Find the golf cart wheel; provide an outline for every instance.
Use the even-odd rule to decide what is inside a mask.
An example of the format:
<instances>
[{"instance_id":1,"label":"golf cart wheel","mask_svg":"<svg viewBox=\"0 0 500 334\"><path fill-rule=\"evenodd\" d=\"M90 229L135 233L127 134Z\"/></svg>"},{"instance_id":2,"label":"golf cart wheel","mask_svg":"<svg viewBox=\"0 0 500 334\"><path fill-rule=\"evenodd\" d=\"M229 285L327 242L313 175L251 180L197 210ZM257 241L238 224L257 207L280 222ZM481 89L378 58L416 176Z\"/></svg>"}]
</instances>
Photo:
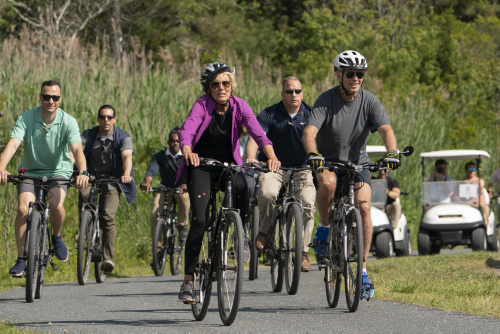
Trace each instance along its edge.
<instances>
[{"instance_id":1,"label":"golf cart wheel","mask_svg":"<svg viewBox=\"0 0 500 334\"><path fill-rule=\"evenodd\" d=\"M485 251L487 248L487 242L486 233L484 229L482 228L476 228L472 233L472 249L475 251Z\"/></svg>"},{"instance_id":2,"label":"golf cart wheel","mask_svg":"<svg viewBox=\"0 0 500 334\"><path fill-rule=\"evenodd\" d=\"M431 255L431 242L429 234L426 232L419 232L418 235L418 251L419 255Z\"/></svg>"},{"instance_id":3,"label":"golf cart wheel","mask_svg":"<svg viewBox=\"0 0 500 334\"><path fill-rule=\"evenodd\" d=\"M376 254L377 258L381 258L392 257L394 254L393 247L393 243L391 234L388 232L382 232L376 236Z\"/></svg>"},{"instance_id":4,"label":"golf cart wheel","mask_svg":"<svg viewBox=\"0 0 500 334\"><path fill-rule=\"evenodd\" d=\"M492 243L488 242L488 250L491 251L495 251L495 252L499 251L500 247L500 243L499 239L497 226L495 224L494 229L494 239Z\"/></svg>"}]
</instances>

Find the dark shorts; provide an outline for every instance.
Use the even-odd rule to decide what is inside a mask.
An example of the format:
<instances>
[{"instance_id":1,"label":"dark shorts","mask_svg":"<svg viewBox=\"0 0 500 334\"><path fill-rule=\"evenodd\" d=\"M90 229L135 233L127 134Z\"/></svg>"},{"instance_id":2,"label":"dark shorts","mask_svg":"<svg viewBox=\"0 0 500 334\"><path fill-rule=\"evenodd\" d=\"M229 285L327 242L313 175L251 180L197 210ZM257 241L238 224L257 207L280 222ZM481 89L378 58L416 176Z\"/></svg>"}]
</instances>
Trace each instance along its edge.
<instances>
[{"instance_id":1,"label":"dark shorts","mask_svg":"<svg viewBox=\"0 0 500 334\"><path fill-rule=\"evenodd\" d=\"M23 180L22 182L17 185L18 195L19 196L20 194L25 192L29 192L36 196L39 188L39 186L34 184L35 180ZM66 194L68 186L65 184L61 185L60 182L56 181L51 181L47 183L47 187L49 190L53 188L58 188L62 189ZM65 178L61 176L57 176L53 178L59 178L63 180L65 180Z\"/></svg>"},{"instance_id":2,"label":"dark shorts","mask_svg":"<svg viewBox=\"0 0 500 334\"><path fill-rule=\"evenodd\" d=\"M361 172L356 174L354 179L356 183L357 182L362 182L371 186L371 175L369 171L368 170L364 170ZM337 177L337 181L338 180L344 176L345 174L346 176L347 171L343 171L335 170L335 173Z\"/></svg>"}]
</instances>

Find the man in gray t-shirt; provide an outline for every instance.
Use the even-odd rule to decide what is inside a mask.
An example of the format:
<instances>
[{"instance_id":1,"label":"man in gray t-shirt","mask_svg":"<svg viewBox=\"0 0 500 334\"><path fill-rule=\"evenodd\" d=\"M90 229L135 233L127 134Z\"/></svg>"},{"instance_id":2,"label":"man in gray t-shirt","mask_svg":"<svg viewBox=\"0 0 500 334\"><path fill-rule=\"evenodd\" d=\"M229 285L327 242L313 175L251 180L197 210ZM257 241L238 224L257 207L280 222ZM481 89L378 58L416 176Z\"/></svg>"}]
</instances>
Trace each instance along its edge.
<instances>
[{"instance_id":1,"label":"man in gray t-shirt","mask_svg":"<svg viewBox=\"0 0 500 334\"><path fill-rule=\"evenodd\" d=\"M349 50L341 53L335 58L334 67L339 85L321 94L315 103L313 109L303 133L303 143L318 181L317 197L318 209L321 220L313 240L316 253L320 252L318 244L326 241L329 229L328 213L334 202L334 194L338 178L342 172L335 173L317 168L322 166L325 158L337 162L346 162L350 161L356 164L361 164L369 162L366 152L366 140L369 133L378 131L383 139L388 153L384 161L389 168L396 169L399 164L396 138L383 105L377 97L365 90L361 89L365 72L368 68L365 58L358 52ZM363 223L364 247L364 260L368 257L373 231L370 213L371 199L370 172L364 171L355 176L355 200L359 205L361 215ZM374 289L368 278L366 271L366 262L363 261L362 293L363 297L368 299L373 296Z\"/></svg>"}]
</instances>

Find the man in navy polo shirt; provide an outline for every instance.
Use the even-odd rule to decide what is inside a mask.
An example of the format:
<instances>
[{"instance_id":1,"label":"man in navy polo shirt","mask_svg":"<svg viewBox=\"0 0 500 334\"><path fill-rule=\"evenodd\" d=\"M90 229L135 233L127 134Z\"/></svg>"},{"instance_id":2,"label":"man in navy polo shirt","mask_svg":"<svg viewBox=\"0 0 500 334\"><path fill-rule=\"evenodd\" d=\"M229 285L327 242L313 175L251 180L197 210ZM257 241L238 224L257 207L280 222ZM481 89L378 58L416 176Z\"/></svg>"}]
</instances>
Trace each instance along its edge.
<instances>
[{"instance_id":1,"label":"man in navy polo shirt","mask_svg":"<svg viewBox=\"0 0 500 334\"><path fill-rule=\"evenodd\" d=\"M268 137L272 142L277 157L284 167L302 167L307 166L307 156L302 143L302 133L306 124L312 108L302 101L303 95L300 81L294 76L286 77L283 83L283 89L281 93L282 101L267 108L258 115L257 119ZM263 250L268 244L268 230L271 224L270 218L281 186L283 182L289 181L282 171L275 173L261 173L259 180L262 189L258 199L260 218L260 228L256 240L256 249ZM312 269L308 257L308 248L314 224L316 190L313 183L312 171L295 172L296 188L296 194L303 200L303 219L304 233L301 271L307 272ZM250 138L247 144L247 162L254 161L258 145ZM266 157L259 153L259 161L265 161Z\"/></svg>"}]
</instances>

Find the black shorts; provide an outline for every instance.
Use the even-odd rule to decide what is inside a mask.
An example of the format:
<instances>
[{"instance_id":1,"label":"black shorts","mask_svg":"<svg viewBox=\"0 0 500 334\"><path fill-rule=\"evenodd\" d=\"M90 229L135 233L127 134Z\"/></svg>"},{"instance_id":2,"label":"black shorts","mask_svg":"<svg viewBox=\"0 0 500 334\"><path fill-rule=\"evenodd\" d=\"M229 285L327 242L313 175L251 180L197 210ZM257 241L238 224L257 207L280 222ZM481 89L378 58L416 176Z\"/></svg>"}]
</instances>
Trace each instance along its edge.
<instances>
[{"instance_id":1,"label":"black shorts","mask_svg":"<svg viewBox=\"0 0 500 334\"><path fill-rule=\"evenodd\" d=\"M371 186L371 175L369 171L368 170L364 170L361 172L356 174L354 178L355 183L356 182L361 182L367 184ZM338 181L340 179L347 174L347 171L341 170L335 170L335 173Z\"/></svg>"}]
</instances>

